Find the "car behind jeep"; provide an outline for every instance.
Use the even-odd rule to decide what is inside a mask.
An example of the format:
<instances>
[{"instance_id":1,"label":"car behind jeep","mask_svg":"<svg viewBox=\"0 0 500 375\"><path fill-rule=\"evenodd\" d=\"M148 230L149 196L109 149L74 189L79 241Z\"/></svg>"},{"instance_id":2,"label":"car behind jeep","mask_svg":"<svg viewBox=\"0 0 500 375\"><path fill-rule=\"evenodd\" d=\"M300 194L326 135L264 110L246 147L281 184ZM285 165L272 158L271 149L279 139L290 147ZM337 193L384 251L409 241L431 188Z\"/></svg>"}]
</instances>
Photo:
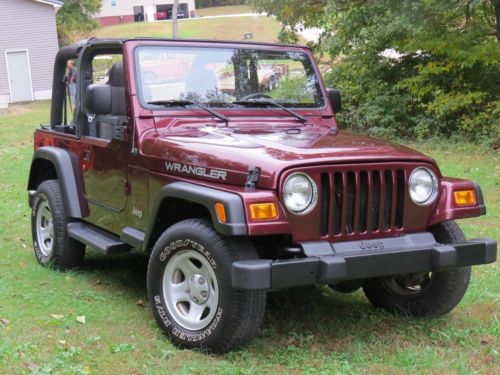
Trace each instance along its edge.
<instances>
[{"instance_id":1,"label":"car behind jeep","mask_svg":"<svg viewBox=\"0 0 500 375\"><path fill-rule=\"evenodd\" d=\"M176 345L189 348L203 347L218 353L242 346L256 335L263 319L267 291L304 285L325 284L342 293L362 289L373 306L422 317L446 314L460 302L469 284L471 266L495 262L497 245L492 239L467 240L454 220L486 214L481 188L473 182L442 176L434 160L408 148L339 130L335 115L340 109L340 92L325 87L310 49L298 46L255 43L135 38L131 39L91 39L60 49L55 62L50 124L35 130L33 158L28 185L35 256L42 265L65 269L81 266L87 245L107 255L135 250L148 254L147 286L149 301L157 323ZM77 60L76 103L73 110L64 78L67 60ZM178 73L172 74L174 60Z\"/></svg>"}]
</instances>

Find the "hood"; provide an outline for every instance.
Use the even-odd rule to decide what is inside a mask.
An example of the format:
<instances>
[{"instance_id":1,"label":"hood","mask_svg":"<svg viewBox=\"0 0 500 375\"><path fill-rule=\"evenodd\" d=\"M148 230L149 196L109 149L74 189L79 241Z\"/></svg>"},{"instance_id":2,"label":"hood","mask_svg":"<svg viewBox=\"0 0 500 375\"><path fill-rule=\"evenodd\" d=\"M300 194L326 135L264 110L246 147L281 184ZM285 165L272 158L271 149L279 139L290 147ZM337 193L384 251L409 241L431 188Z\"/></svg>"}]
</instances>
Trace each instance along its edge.
<instances>
[{"instance_id":1,"label":"hood","mask_svg":"<svg viewBox=\"0 0 500 375\"><path fill-rule=\"evenodd\" d=\"M433 160L414 150L385 141L341 131L337 132L319 122L300 127L295 123L280 122L255 124L241 123L231 123L231 127L225 127L193 123L158 128L149 132L142 140L142 153L150 160L152 169L179 175L241 186L245 184L249 166L254 166L260 168L259 188L275 188L280 174L285 170L308 165L400 161L420 161L435 164Z\"/></svg>"}]
</instances>

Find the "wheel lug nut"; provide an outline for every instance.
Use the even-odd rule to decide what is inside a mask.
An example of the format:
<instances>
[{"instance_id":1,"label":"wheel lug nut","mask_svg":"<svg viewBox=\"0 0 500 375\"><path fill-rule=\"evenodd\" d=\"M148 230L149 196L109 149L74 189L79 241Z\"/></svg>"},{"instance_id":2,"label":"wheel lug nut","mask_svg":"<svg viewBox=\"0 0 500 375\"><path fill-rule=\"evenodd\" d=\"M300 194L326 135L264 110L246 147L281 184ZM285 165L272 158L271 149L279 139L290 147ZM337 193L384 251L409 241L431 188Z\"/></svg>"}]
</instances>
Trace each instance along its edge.
<instances>
[{"instance_id":1,"label":"wheel lug nut","mask_svg":"<svg viewBox=\"0 0 500 375\"><path fill-rule=\"evenodd\" d=\"M198 303L198 298L197 297L193 297L193 301L196 303Z\"/></svg>"},{"instance_id":2,"label":"wheel lug nut","mask_svg":"<svg viewBox=\"0 0 500 375\"><path fill-rule=\"evenodd\" d=\"M204 284L206 280L202 277L200 277L198 281L200 285L203 285Z\"/></svg>"},{"instance_id":3,"label":"wheel lug nut","mask_svg":"<svg viewBox=\"0 0 500 375\"><path fill-rule=\"evenodd\" d=\"M207 297L208 293L206 291L202 291L201 294L202 297L205 298Z\"/></svg>"}]
</instances>

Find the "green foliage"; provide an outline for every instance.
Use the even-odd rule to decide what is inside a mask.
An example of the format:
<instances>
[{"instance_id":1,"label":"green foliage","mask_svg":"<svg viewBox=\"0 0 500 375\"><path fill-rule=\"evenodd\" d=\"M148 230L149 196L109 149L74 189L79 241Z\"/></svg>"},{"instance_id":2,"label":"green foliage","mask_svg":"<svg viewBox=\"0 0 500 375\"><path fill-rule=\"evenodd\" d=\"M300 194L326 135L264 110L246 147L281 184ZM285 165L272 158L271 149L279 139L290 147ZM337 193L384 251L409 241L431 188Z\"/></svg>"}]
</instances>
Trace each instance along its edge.
<instances>
[{"instance_id":1,"label":"green foliage","mask_svg":"<svg viewBox=\"0 0 500 375\"><path fill-rule=\"evenodd\" d=\"M248 2L245 0L196 0L196 7L199 8L214 7L223 6L240 5L245 4Z\"/></svg>"},{"instance_id":2,"label":"green foliage","mask_svg":"<svg viewBox=\"0 0 500 375\"><path fill-rule=\"evenodd\" d=\"M421 0L417 1L379 0L373 1L351 0L312 0L308 1L288 0L254 0L255 9L274 15L284 24L283 35L288 42L291 38L289 32L295 33L302 27L320 27L325 31L314 49L324 60L329 57L325 78L328 85L333 85L343 91L344 111L339 117L344 126L381 136L415 136L421 138L438 135L467 137L472 140L482 138L497 138L500 132L500 94L498 85L500 78L500 44L496 39L495 6L499 7L496 0Z\"/></svg>"},{"instance_id":3,"label":"green foliage","mask_svg":"<svg viewBox=\"0 0 500 375\"><path fill-rule=\"evenodd\" d=\"M59 40L61 45L65 45L71 43L71 41L75 39L75 35L80 35L88 33L98 27L98 23L93 18L94 15L98 13L102 5L102 1L98 0L65 0L63 6L58 12L56 17Z\"/></svg>"},{"instance_id":4,"label":"green foliage","mask_svg":"<svg viewBox=\"0 0 500 375\"><path fill-rule=\"evenodd\" d=\"M275 98L288 100L297 102L301 103L308 102L314 102L313 96L311 92L307 87L307 77L296 77L294 78L289 78L281 80L279 86L275 89L268 93L271 97Z\"/></svg>"},{"instance_id":5,"label":"green foliage","mask_svg":"<svg viewBox=\"0 0 500 375\"><path fill-rule=\"evenodd\" d=\"M305 24L309 27L324 27L327 23L328 15L325 14L326 1L308 0L252 0L251 3L257 12L264 12L277 18L283 24L282 29L279 35L280 40L285 43L299 43L299 38L297 33Z\"/></svg>"}]
</instances>

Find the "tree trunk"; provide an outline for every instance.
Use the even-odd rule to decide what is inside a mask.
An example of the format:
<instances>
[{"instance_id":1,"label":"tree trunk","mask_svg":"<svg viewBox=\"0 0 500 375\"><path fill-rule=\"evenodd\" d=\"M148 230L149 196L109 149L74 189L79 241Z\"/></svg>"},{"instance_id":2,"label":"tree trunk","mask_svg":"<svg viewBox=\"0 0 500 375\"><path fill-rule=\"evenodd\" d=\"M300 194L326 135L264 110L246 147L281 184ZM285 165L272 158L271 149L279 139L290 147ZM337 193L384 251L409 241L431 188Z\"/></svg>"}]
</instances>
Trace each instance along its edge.
<instances>
[{"instance_id":1,"label":"tree trunk","mask_svg":"<svg viewBox=\"0 0 500 375\"><path fill-rule=\"evenodd\" d=\"M500 0L493 1L495 7L496 21L496 35L497 41L499 41L500 43Z\"/></svg>"},{"instance_id":2,"label":"tree trunk","mask_svg":"<svg viewBox=\"0 0 500 375\"><path fill-rule=\"evenodd\" d=\"M178 21L177 17L178 13L179 0L174 0L172 12L172 34L173 38L178 38Z\"/></svg>"}]
</instances>

